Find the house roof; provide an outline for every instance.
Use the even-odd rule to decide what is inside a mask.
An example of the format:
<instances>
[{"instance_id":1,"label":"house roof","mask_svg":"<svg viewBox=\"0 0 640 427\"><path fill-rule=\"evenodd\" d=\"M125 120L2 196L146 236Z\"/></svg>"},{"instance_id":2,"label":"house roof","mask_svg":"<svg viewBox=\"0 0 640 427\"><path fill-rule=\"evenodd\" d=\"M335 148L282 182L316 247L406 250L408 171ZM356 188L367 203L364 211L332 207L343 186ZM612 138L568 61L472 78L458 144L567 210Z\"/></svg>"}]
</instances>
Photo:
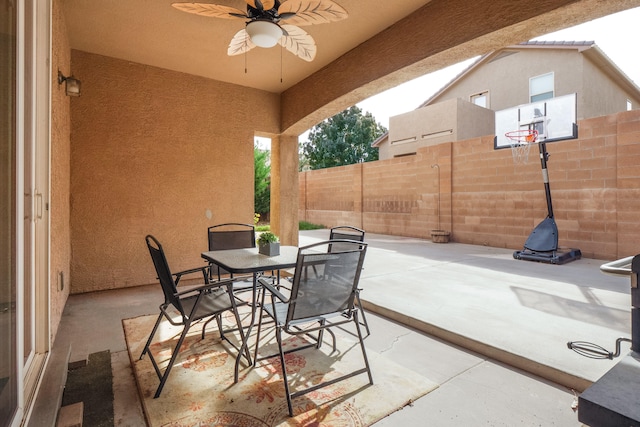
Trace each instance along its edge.
<instances>
[{"instance_id":1,"label":"house roof","mask_svg":"<svg viewBox=\"0 0 640 427\"><path fill-rule=\"evenodd\" d=\"M505 51L518 49L522 50L527 49L569 49L576 50L584 55L597 65L608 75L615 80L628 92L635 92L640 98L640 88L596 45L594 41L527 41L488 53L480 57L457 75L444 86L416 108L416 109L425 107L431 104L450 88L463 79L479 67L489 62L505 52ZM374 141L371 145L374 147L378 146L388 138L388 132Z\"/></svg>"},{"instance_id":2,"label":"house roof","mask_svg":"<svg viewBox=\"0 0 640 427\"><path fill-rule=\"evenodd\" d=\"M636 92L640 97L640 88L592 41L527 41L485 54L479 58L456 76L438 91L416 108L421 108L429 105L441 95L477 68L484 64L489 62L507 50L523 49L565 49L576 50L586 56L600 67L611 77L618 81L624 89L631 92Z\"/></svg>"}]
</instances>

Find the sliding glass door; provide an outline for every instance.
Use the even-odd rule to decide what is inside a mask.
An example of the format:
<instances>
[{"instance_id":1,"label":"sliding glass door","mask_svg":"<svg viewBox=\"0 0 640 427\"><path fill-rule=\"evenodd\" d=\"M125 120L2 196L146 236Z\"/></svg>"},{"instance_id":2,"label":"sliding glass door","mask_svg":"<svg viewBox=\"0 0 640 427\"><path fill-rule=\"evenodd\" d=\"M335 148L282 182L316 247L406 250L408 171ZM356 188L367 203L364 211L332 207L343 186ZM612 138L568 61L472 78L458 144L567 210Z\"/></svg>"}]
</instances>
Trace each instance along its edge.
<instances>
[{"instance_id":1,"label":"sliding glass door","mask_svg":"<svg viewBox=\"0 0 640 427\"><path fill-rule=\"evenodd\" d=\"M17 251L16 184L16 154L17 150L16 135L16 59L17 37L16 27L17 15L14 1L0 0L0 427L10 426L18 408L18 384L17 357L18 353L17 324L17 262L16 255Z\"/></svg>"}]
</instances>

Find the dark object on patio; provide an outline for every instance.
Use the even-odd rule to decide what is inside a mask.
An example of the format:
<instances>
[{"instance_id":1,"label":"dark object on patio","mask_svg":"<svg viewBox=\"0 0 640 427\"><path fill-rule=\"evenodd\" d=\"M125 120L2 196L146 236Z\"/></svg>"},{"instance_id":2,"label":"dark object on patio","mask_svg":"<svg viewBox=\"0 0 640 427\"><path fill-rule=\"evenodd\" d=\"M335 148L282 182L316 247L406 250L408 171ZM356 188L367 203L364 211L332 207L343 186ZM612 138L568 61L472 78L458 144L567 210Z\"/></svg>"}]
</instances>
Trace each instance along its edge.
<instances>
[{"instance_id":1,"label":"dark object on patio","mask_svg":"<svg viewBox=\"0 0 640 427\"><path fill-rule=\"evenodd\" d=\"M208 228L208 245L209 251L251 248L256 247L256 239L254 226L249 224L235 223L225 223L212 226ZM229 275L229 277L233 277L230 273L214 264L209 265L210 279L216 275L219 281L222 275ZM234 285L234 291L250 290L252 286L252 282L246 281L237 281ZM243 279L252 279L252 276Z\"/></svg>"},{"instance_id":2,"label":"dark object on patio","mask_svg":"<svg viewBox=\"0 0 640 427\"><path fill-rule=\"evenodd\" d=\"M359 310L355 304L358 284L367 247L367 243L344 240L336 240L317 243L300 248L289 298L268 280L261 277L260 281L265 290L262 296L254 362L270 358L276 355L258 357L258 352L264 312L275 321L275 330L288 405L289 415L293 416L292 399L307 393L366 372L372 385L373 380L358 319ZM284 354L312 347L320 348L325 330L332 336L334 353L336 349L336 338L331 328L343 325L352 321L355 325L364 361L364 367L342 376L315 385L306 389L290 392ZM304 335L313 341L307 345L298 347L286 351L283 350L282 332L291 335ZM327 244L341 247L341 252L322 252L321 247ZM265 303L266 290L270 291L272 303ZM310 334L317 331L317 337Z\"/></svg>"},{"instance_id":3,"label":"dark object on patio","mask_svg":"<svg viewBox=\"0 0 640 427\"><path fill-rule=\"evenodd\" d=\"M178 355L181 346L192 324L208 318L202 327L202 340L208 323L215 319L218 325L220 336L237 349L239 348L224 335L221 319L221 314L227 311L233 312L242 343L244 340L244 332L241 326L241 321L236 308L236 300L233 294L233 281L229 279L210 283L208 278L206 265L201 270L206 284L180 292L177 289L177 281L174 280L161 245L155 237L147 235L145 239L159 280L165 297L165 302L160 305L160 313L140 357L141 360L147 352L160 381L154 397L159 397L166 381ZM183 330L174 349L170 360L163 375L149 347L163 317L164 316L173 326L183 326ZM181 321L176 321L171 317L176 314L181 315ZM245 355L250 364L251 362L248 349ZM172 313L168 310L174 311L178 312Z\"/></svg>"},{"instance_id":4,"label":"dark object on patio","mask_svg":"<svg viewBox=\"0 0 640 427\"><path fill-rule=\"evenodd\" d=\"M61 406L68 406L79 402L83 402L82 421L84 426L101 427L114 427L114 404L113 377L111 361L111 354L109 350L103 351L89 354L85 363L70 364L65 385ZM70 365L80 365L75 367Z\"/></svg>"},{"instance_id":5,"label":"dark object on patio","mask_svg":"<svg viewBox=\"0 0 640 427\"><path fill-rule=\"evenodd\" d=\"M365 232L364 230L351 226L337 226L332 228L331 227L329 240L334 240L343 239L364 242ZM356 295L356 303L362 315L361 325L365 326L366 332L366 337L370 336L370 331L364 310L361 303L360 296L361 288L358 288ZM333 243L329 245L329 252L338 252L342 249L340 243Z\"/></svg>"}]
</instances>

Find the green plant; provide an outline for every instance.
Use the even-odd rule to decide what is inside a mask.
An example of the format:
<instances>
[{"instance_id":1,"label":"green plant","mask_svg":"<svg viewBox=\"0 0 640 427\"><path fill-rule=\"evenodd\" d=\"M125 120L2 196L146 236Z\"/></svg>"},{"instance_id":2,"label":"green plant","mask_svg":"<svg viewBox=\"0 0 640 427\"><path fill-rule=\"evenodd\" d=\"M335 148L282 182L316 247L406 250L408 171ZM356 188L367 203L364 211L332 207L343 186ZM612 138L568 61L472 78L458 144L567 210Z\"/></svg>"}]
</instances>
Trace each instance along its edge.
<instances>
[{"instance_id":1,"label":"green plant","mask_svg":"<svg viewBox=\"0 0 640 427\"><path fill-rule=\"evenodd\" d=\"M268 224L264 225L256 225L255 228L257 232L270 231L270 225Z\"/></svg>"},{"instance_id":2,"label":"green plant","mask_svg":"<svg viewBox=\"0 0 640 427\"><path fill-rule=\"evenodd\" d=\"M320 225L311 223L304 221L300 221L299 224L299 230L309 230L322 229L327 228L323 225Z\"/></svg>"},{"instance_id":3,"label":"green plant","mask_svg":"<svg viewBox=\"0 0 640 427\"><path fill-rule=\"evenodd\" d=\"M265 245L271 243L275 243L279 241L279 238L274 234L269 231L266 231L261 233L257 241L259 245Z\"/></svg>"}]
</instances>

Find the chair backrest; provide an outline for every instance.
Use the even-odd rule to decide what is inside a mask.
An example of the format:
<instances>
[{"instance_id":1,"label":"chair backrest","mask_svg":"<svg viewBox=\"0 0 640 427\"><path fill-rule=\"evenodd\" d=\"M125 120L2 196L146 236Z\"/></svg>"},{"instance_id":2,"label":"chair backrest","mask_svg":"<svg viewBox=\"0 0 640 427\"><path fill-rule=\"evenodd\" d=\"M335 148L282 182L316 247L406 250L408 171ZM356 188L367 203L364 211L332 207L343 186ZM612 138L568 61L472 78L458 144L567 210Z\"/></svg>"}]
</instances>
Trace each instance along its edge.
<instances>
[{"instance_id":1,"label":"chair backrest","mask_svg":"<svg viewBox=\"0 0 640 427\"><path fill-rule=\"evenodd\" d=\"M358 285L366 251L367 244L363 242L344 240L322 242L300 248L298 254L287 317L287 324L298 321L336 313L350 313L354 308L354 300ZM342 249L338 252L321 251L322 247L331 243L340 245Z\"/></svg>"},{"instance_id":2,"label":"chair backrest","mask_svg":"<svg viewBox=\"0 0 640 427\"><path fill-rule=\"evenodd\" d=\"M363 242L365 235L365 231L361 229L351 226L338 226L331 228L330 233L329 240L350 240ZM341 244L337 243L330 243L328 247L328 252L338 252L342 250Z\"/></svg>"},{"instance_id":3,"label":"chair backrest","mask_svg":"<svg viewBox=\"0 0 640 427\"><path fill-rule=\"evenodd\" d=\"M147 246L149 251L156 271L157 277L160 282L165 298L165 303L170 303L183 314L183 310L179 300L175 294L177 293L177 287L172 275L161 244L159 242L153 235L147 235L145 238Z\"/></svg>"},{"instance_id":4,"label":"chair backrest","mask_svg":"<svg viewBox=\"0 0 640 427\"><path fill-rule=\"evenodd\" d=\"M208 228L208 245L210 251L219 250L251 248L256 246L255 231L254 225L237 223L227 223L212 226Z\"/></svg>"}]
</instances>

